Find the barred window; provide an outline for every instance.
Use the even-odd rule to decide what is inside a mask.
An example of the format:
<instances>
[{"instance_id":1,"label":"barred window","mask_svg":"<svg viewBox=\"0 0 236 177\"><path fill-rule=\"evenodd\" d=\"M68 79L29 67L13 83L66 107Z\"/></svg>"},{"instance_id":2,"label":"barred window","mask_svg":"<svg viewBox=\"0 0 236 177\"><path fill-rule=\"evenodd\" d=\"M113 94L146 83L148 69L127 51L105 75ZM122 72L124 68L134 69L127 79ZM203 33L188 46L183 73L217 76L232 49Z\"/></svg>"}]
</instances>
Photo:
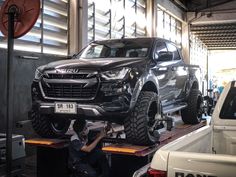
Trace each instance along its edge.
<instances>
[{"instance_id":1,"label":"barred window","mask_svg":"<svg viewBox=\"0 0 236 177\"><path fill-rule=\"evenodd\" d=\"M41 12L39 17L36 23L31 31L24 36L20 38L15 40L15 44L14 48L17 50L33 52L50 54L61 55L68 55L68 23L69 19L68 14L69 4L69 0L41 0ZM3 35L0 31L0 48L7 48L7 39L3 37ZM0 0L0 7L4 1L5 0Z\"/></svg>"},{"instance_id":2,"label":"barred window","mask_svg":"<svg viewBox=\"0 0 236 177\"><path fill-rule=\"evenodd\" d=\"M102 0L98 1L92 0L88 0L88 41L103 39L127 37L146 36L146 0Z\"/></svg>"},{"instance_id":3,"label":"barred window","mask_svg":"<svg viewBox=\"0 0 236 177\"><path fill-rule=\"evenodd\" d=\"M177 44L180 49L181 47L182 39L182 32L181 21L178 20L169 14L165 12L165 11L158 7L157 10L157 36L163 38L164 38L173 42Z\"/></svg>"}]
</instances>

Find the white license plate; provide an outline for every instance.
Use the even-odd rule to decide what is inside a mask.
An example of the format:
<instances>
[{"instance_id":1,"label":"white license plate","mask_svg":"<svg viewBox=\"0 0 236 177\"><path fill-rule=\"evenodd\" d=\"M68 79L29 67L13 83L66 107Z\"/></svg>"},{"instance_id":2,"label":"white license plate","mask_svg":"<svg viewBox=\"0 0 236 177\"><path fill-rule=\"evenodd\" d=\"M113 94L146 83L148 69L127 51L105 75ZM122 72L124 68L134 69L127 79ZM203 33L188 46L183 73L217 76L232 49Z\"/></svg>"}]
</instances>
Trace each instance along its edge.
<instances>
[{"instance_id":1,"label":"white license plate","mask_svg":"<svg viewBox=\"0 0 236 177\"><path fill-rule=\"evenodd\" d=\"M55 113L68 114L76 114L77 112L77 104L75 103L67 102L69 103L58 102L56 103L55 104Z\"/></svg>"}]
</instances>

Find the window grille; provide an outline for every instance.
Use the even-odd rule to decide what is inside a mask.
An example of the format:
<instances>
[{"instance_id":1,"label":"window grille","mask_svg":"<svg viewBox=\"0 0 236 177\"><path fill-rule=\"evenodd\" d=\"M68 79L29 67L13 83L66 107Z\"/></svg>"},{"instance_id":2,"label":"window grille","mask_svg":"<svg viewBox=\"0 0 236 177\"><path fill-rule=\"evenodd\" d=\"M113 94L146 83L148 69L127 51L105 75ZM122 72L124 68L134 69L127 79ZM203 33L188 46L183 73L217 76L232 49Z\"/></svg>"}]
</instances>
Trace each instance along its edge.
<instances>
[{"instance_id":1,"label":"window grille","mask_svg":"<svg viewBox=\"0 0 236 177\"><path fill-rule=\"evenodd\" d=\"M172 16L164 11L158 7L157 12L157 36L163 38L164 38L171 41L175 43L181 48L182 40L182 25L180 21L176 19Z\"/></svg>"},{"instance_id":2,"label":"window grille","mask_svg":"<svg viewBox=\"0 0 236 177\"><path fill-rule=\"evenodd\" d=\"M95 40L103 39L118 38L127 37L146 36L146 0L102 0L98 1L94 0L88 0L88 42Z\"/></svg>"}]
</instances>

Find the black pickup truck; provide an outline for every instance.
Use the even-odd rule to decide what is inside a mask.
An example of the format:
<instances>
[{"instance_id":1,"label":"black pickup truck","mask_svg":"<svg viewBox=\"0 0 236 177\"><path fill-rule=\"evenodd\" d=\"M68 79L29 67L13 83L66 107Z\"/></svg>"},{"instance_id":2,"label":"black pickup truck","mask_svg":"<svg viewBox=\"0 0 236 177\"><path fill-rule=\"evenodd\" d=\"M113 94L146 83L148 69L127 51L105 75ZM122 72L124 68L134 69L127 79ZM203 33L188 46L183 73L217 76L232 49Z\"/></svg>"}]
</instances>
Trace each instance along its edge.
<instances>
[{"instance_id":1,"label":"black pickup truck","mask_svg":"<svg viewBox=\"0 0 236 177\"><path fill-rule=\"evenodd\" d=\"M32 125L36 132L43 137L56 137L64 135L70 124L71 120L83 118L87 120L102 120L119 124L124 125L127 141L136 144L151 144L157 142L159 136L156 135L156 130L160 129L160 123L161 115L181 110L182 119L185 123L192 124L198 124L201 118L202 97L199 91L199 84L196 74L200 70L197 66L193 66L185 64L179 51L175 45L169 41L159 38L126 38L110 40L96 41L91 43L72 59L54 62L37 68L32 86L32 101L33 101L31 113Z\"/></svg>"}]
</instances>

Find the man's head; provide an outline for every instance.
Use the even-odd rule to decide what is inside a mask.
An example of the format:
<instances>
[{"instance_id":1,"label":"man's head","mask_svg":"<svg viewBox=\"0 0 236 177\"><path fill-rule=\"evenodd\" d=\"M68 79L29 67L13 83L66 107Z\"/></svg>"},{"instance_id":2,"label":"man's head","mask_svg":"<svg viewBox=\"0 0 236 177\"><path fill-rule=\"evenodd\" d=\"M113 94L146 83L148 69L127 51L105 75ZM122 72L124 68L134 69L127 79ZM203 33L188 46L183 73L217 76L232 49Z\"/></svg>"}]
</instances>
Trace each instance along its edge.
<instances>
[{"instance_id":1,"label":"man's head","mask_svg":"<svg viewBox=\"0 0 236 177\"><path fill-rule=\"evenodd\" d=\"M86 135L87 134L88 134L87 122L83 119L78 119L74 122L73 126L73 130L78 134L81 134L82 133Z\"/></svg>"}]
</instances>

